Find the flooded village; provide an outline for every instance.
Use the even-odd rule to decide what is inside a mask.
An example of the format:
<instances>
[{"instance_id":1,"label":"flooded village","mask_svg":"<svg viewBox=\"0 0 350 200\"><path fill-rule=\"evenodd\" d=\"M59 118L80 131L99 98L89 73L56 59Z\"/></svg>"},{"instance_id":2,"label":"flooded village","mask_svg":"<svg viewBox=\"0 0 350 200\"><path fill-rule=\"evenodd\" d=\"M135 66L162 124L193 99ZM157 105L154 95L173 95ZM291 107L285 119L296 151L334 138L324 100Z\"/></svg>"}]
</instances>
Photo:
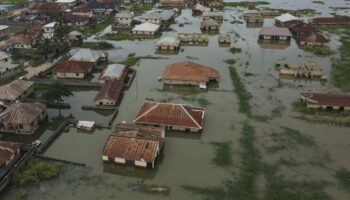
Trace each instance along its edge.
<instances>
[{"instance_id":1,"label":"flooded village","mask_svg":"<svg viewBox=\"0 0 350 200\"><path fill-rule=\"evenodd\" d=\"M350 0L269 0L263 1L215 0L201 1L167 0L154 1L106 0L66 0L48 1L2 0L0 7L0 199L9 200L44 199L168 199L315 200L346 200L350 198L350 105Z\"/></svg>"}]
</instances>

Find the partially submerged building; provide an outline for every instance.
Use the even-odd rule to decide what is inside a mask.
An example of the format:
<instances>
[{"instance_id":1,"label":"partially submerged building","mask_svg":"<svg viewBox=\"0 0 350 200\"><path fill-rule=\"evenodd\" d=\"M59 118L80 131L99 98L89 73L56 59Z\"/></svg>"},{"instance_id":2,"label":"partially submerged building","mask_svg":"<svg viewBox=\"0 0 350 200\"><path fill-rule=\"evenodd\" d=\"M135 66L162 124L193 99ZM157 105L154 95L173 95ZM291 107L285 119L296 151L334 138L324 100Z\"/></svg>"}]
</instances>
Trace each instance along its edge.
<instances>
[{"instance_id":1,"label":"partially submerged building","mask_svg":"<svg viewBox=\"0 0 350 200\"><path fill-rule=\"evenodd\" d=\"M275 17L275 25L281 27L287 27L287 24L292 21L296 21L295 20L299 21L299 18L296 17L288 13L284 14L283 14L279 16Z\"/></svg>"},{"instance_id":2,"label":"partially submerged building","mask_svg":"<svg viewBox=\"0 0 350 200\"><path fill-rule=\"evenodd\" d=\"M302 101L306 104L307 108L315 109L336 110L342 111L347 110L345 111L350 111L350 96L344 95L333 94L319 93L301 93L300 96Z\"/></svg>"},{"instance_id":3,"label":"partially submerged building","mask_svg":"<svg viewBox=\"0 0 350 200\"><path fill-rule=\"evenodd\" d=\"M156 34L159 30L160 26L159 25L147 22L139 25L137 25L132 29L132 33L136 35L152 36L156 35Z\"/></svg>"},{"instance_id":4,"label":"partially submerged building","mask_svg":"<svg viewBox=\"0 0 350 200\"><path fill-rule=\"evenodd\" d=\"M165 131L164 127L160 127L149 125L136 124L128 123L120 123L116 126L116 130L125 131L129 131L133 130L136 131L140 131L144 133L157 135L161 137L161 138L165 138Z\"/></svg>"},{"instance_id":5,"label":"partially submerged building","mask_svg":"<svg viewBox=\"0 0 350 200\"><path fill-rule=\"evenodd\" d=\"M122 82L126 79L128 72L129 71L128 66L121 64L109 64L111 65L107 65L107 66L101 74L99 78L100 82L101 83L105 83L106 81L113 80L118 80Z\"/></svg>"},{"instance_id":6,"label":"partially submerged building","mask_svg":"<svg viewBox=\"0 0 350 200\"><path fill-rule=\"evenodd\" d=\"M212 19L217 21L221 23L223 20L224 13L219 11L207 11L203 13L203 20L207 20Z\"/></svg>"},{"instance_id":7,"label":"partially submerged building","mask_svg":"<svg viewBox=\"0 0 350 200\"><path fill-rule=\"evenodd\" d=\"M181 62L180 62L168 65L164 73L164 82L165 84L176 85L191 85L198 86L201 88L206 88L207 84L210 82L217 82L219 78L219 72L213 68L196 63L189 61L183 61Z\"/></svg>"},{"instance_id":8,"label":"partially submerged building","mask_svg":"<svg viewBox=\"0 0 350 200\"><path fill-rule=\"evenodd\" d=\"M198 2L195 6L194 5L192 9L193 15L195 15L202 14L202 13L211 11L211 10L210 8L203 5L199 3Z\"/></svg>"},{"instance_id":9,"label":"partially submerged building","mask_svg":"<svg viewBox=\"0 0 350 200\"><path fill-rule=\"evenodd\" d=\"M218 36L218 40L219 44L231 44L231 38L230 34L226 33L222 33Z\"/></svg>"},{"instance_id":10,"label":"partially submerged building","mask_svg":"<svg viewBox=\"0 0 350 200\"><path fill-rule=\"evenodd\" d=\"M101 105L115 106L118 102L122 94L124 86L124 84L122 81L116 80L108 80L110 81L106 81L102 86L100 90L94 99L94 101L97 106L99 105L103 106Z\"/></svg>"},{"instance_id":11,"label":"partially submerged building","mask_svg":"<svg viewBox=\"0 0 350 200\"><path fill-rule=\"evenodd\" d=\"M156 12L149 12L151 13L146 13L144 14L140 17L141 23L151 23L157 25L159 25L160 26L162 21L161 18L162 17L160 13Z\"/></svg>"},{"instance_id":12,"label":"partially submerged building","mask_svg":"<svg viewBox=\"0 0 350 200\"><path fill-rule=\"evenodd\" d=\"M260 11L256 10L248 10L244 12L243 17L246 21L248 23L263 23L264 21L264 17L262 13Z\"/></svg>"},{"instance_id":13,"label":"partially submerged building","mask_svg":"<svg viewBox=\"0 0 350 200\"><path fill-rule=\"evenodd\" d=\"M205 19L207 20L203 20L200 25L201 30L206 31L218 31L220 29L220 25L222 25L217 21L213 19Z\"/></svg>"},{"instance_id":14,"label":"partially submerged building","mask_svg":"<svg viewBox=\"0 0 350 200\"><path fill-rule=\"evenodd\" d=\"M266 40L283 41L288 41L290 40L292 35L288 28L272 27L264 27L259 33L259 39L262 40Z\"/></svg>"},{"instance_id":15,"label":"partially submerged building","mask_svg":"<svg viewBox=\"0 0 350 200\"><path fill-rule=\"evenodd\" d=\"M83 79L90 75L92 71L93 67L93 63L91 62L85 61L67 60L69 61L63 61L56 64L54 66L52 71L53 71L55 77L65 79L65 78L78 79Z\"/></svg>"},{"instance_id":16,"label":"partially submerged building","mask_svg":"<svg viewBox=\"0 0 350 200\"><path fill-rule=\"evenodd\" d=\"M189 44L195 44L208 43L208 35L203 33L179 33L177 37L177 38L180 42L180 44L184 44L182 43Z\"/></svg>"},{"instance_id":17,"label":"partially submerged building","mask_svg":"<svg viewBox=\"0 0 350 200\"><path fill-rule=\"evenodd\" d=\"M165 50L176 51L180 49L180 41L178 39L171 37L166 37L164 38L163 38L156 42L156 49L159 50Z\"/></svg>"},{"instance_id":18,"label":"partially submerged building","mask_svg":"<svg viewBox=\"0 0 350 200\"><path fill-rule=\"evenodd\" d=\"M145 101L135 118L133 122L137 124L150 125L163 127L167 130L173 130L191 132L198 132L202 131L203 127L205 111L204 108L184 104L166 103L155 102L149 101Z\"/></svg>"},{"instance_id":19,"label":"partially submerged building","mask_svg":"<svg viewBox=\"0 0 350 200\"><path fill-rule=\"evenodd\" d=\"M30 95L33 91L33 85L34 83L30 81L26 81L17 79L7 84L0 87L0 100L11 102L15 102L16 101L24 98Z\"/></svg>"},{"instance_id":20,"label":"partially submerged building","mask_svg":"<svg viewBox=\"0 0 350 200\"><path fill-rule=\"evenodd\" d=\"M332 17L320 17L312 19L310 23L316 25L349 25L350 23L350 16L336 16Z\"/></svg>"},{"instance_id":21,"label":"partially submerged building","mask_svg":"<svg viewBox=\"0 0 350 200\"><path fill-rule=\"evenodd\" d=\"M105 162L109 162L122 165L129 165L137 167L142 167L144 168L149 167L154 168L155 166L156 160L160 153L164 145L164 139L157 135L145 133L141 130L129 130L127 131L116 131L111 134L108 138L103 151L102 160Z\"/></svg>"},{"instance_id":22,"label":"partially submerged building","mask_svg":"<svg viewBox=\"0 0 350 200\"><path fill-rule=\"evenodd\" d=\"M25 103L17 102L12 104L3 111L0 115L0 122L2 126L0 130L8 132L27 134L31 134L39 128L39 123L47 116L47 112L46 105L41 103Z\"/></svg>"}]
</instances>

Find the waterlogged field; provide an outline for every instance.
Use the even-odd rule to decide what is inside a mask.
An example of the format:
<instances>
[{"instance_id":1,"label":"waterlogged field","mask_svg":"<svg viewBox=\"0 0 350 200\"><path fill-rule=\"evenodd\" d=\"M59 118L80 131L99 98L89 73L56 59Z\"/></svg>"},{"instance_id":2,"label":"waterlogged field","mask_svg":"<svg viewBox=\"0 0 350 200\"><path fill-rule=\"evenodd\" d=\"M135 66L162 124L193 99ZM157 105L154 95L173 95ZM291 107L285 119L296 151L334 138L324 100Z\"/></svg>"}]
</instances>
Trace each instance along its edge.
<instances>
[{"instance_id":1,"label":"waterlogged field","mask_svg":"<svg viewBox=\"0 0 350 200\"><path fill-rule=\"evenodd\" d=\"M132 121L145 99L167 102L187 103L206 107L204 131L200 134L168 133L163 154L155 169L137 169L103 164L101 157L103 147L112 129L98 129L93 132L81 132L74 128L62 134L47 150L44 155L50 157L85 164L85 167L67 164L60 165L60 173L57 178L51 178L35 184L11 187L5 195L4 199L133 199L199 199L214 200L219 199L310 200L350 200L350 162L348 154L350 150L350 129L345 126L339 126L326 123L313 123L305 120L292 104L298 100L300 92L310 91L323 92L340 92L336 86L346 89L350 86L341 84L350 79L342 78L342 82L332 80L333 75L342 76L349 68L332 68L333 59L339 59L338 64L345 66L344 62L348 62L348 35L341 31L327 30L332 40L329 45L334 54L327 56L318 56L300 49L293 39L289 45L257 44L259 28L249 28L241 18L244 8L240 7L226 7L224 21L219 32L229 32L234 41L230 47L219 47L217 34L211 34L208 46L195 47L187 46L177 55L155 55L154 40L150 39L141 41L106 41L114 45L113 49L108 50L111 62L128 62L137 71L137 75L130 89L126 91L113 126L123 121ZM162 76L166 65L186 59L216 68L221 74L218 86L210 87L207 92L185 87L174 88L164 87L157 77ZM333 14L349 14L350 1L338 0L307 1L303 0L271 0L259 6L294 10L310 8L315 9L315 16L328 16ZM328 76L328 80L324 82L304 80L282 79L274 69L274 65L279 59L284 59L291 63L299 64L311 59L319 63ZM87 89L74 89L74 95L64 100L72 105L71 109L62 111L64 116L72 115L78 119L95 121L99 123L106 123L113 114L108 112L82 111L81 104L91 104L98 91ZM176 36L177 32L199 32L201 17L191 17L191 9L185 9L176 20L180 22L186 19L191 23L181 27L177 24L171 25L172 31L164 32L162 36ZM149 193L144 189L152 185L169 187L168 193ZM265 19L264 26L273 26L273 19ZM59 113L55 110L50 110L50 119L54 118ZM302 15L302 19L309 20L312 16ZM88 41L96 41L93 35Z\"/></svg>"}]
</instances>

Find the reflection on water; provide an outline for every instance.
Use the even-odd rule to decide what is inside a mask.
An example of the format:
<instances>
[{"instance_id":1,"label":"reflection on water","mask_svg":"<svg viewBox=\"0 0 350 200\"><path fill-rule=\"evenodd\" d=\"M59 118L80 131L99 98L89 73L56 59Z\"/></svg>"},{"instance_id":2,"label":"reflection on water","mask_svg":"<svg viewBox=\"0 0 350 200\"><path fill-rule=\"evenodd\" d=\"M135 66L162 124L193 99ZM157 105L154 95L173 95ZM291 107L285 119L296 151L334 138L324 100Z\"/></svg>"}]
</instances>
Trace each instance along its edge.
<instances>
[{"instance_id":1,"label":"reflection on water","mask_svg":"<svg viewBox=\"0 0 350 200\"><path fill-rule=\"evenodd\" d=\"M290 41L279 41L263 40L258 40L258 43L261 48L266 49L285 49L289 47L290 45Z\"/></svg>"}]
</instances>

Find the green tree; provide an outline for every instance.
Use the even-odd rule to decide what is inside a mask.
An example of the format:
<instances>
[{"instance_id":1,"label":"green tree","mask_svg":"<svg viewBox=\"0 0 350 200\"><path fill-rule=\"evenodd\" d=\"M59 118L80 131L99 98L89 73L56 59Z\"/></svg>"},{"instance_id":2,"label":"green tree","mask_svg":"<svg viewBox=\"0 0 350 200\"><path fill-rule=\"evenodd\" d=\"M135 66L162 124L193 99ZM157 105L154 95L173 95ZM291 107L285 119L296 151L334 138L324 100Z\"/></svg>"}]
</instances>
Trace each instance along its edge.
<instances>
[{"instance_id":1,"label":"green tree","mask_svg":"<svg viewBox=\"0 0 350 200\"><path fill-rule=\"evenodd\" d=\"M43 99L48 102L53 102L54 100L57 104L57 106L59 111L59 115L61 115L60 103L64 100L61 98L66 97L73 96L73 94L71 90L67 87L57 82L54 82L43 94Z\"/></svg>"},{"instance_id":2,"label":"green tree","mask_svg":"<svg viewBox=\"0 0 350 200\"><path fill-rule=\"evenodd\" d=\"M64 17L64 13L62 12L61 12L56 16L54 18L57 23L56 27L55 25L55 30L54 32L55 36L61 40L67 36L69 32L69 28Z\"/></svg>"}]
</instances>

